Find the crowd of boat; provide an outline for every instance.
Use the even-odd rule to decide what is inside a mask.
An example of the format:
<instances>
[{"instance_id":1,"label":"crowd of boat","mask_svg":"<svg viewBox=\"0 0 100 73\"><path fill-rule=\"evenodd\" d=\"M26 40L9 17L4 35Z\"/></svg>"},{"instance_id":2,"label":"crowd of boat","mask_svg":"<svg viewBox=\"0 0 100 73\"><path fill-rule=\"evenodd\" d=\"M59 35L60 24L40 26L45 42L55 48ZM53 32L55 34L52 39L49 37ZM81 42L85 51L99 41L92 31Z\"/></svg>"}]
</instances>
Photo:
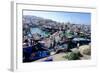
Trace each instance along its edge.
<instances>
[{"instance_id":1,"label":"crowd of boat","mask_svg":"<svg viewBox=\"0 0 100 73\"><path fill-rule=\"evenodd\" d=\"M86 26L87 25L83 25L73 24L67 23L67 25L65 24L59 25L55 25L55 26L50 24L46 25L38 26L40 25L35 26L31 28L30 26L30 29L34 29L32 30L35 31L34 28L37 28L42 31L42 32L38 33L39 32L35 33L31 33L33 31L28 30L29 31L27 35L27 30L28 29L24 29L23 32L26 34L23 34L23 62L30 62L35 61L42 58L52 55L62 52L66 52L70 51L70 49L78 47L76 48L80 47L79 46L91 43L91 36L90 27ZM47 35L42 35L43 32L45 32L46 34ZM31 36L28 35L30 34Z\"/></svg>"}]
</instances>

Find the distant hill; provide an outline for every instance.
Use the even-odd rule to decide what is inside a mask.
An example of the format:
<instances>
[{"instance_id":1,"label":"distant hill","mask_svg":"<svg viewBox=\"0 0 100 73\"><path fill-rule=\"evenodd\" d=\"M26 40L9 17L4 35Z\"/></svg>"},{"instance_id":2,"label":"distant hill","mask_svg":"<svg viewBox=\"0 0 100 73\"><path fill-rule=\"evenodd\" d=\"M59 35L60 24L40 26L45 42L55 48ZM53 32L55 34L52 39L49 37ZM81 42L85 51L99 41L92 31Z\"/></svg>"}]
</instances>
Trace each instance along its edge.
<instances>
[{"instance_id":1,"label":"distant hill","mask_svg":"<svg viewBox=\"0 0 100 73\"><path fill-rule=\"evenodd\" d=\"M73 24L75 23L71 24L70 22L62 23L54 21L50 19L45 19L40 17L28 15L23 15L23 28L29 27L27 28L33 27L37 27L35 26L46 28L52 28L57 29L62 28L66 28L72 31L76 31L76 29L80 29L80 31L90 33L91 31L91 25L81 24Z\"/></svg>"}]
</instances>

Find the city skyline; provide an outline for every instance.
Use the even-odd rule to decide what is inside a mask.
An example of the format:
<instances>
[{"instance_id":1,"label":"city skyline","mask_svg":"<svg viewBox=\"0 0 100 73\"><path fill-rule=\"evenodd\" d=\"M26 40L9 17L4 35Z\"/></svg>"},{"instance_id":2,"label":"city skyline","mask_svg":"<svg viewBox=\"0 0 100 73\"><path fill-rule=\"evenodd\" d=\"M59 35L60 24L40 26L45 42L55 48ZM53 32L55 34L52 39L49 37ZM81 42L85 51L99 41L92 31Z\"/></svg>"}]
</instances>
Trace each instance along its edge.
<instances>
[{"instance_id":1,"label":"city skyline","mask_svg":"<svg viewBox=\"0 0 100 73\"><path fill-rule=\"evenodd\" d=\"M24 10L23 13L23 15L30 15L39 17L47 19L50 19L58 22L65 23L69 22L72 23L77 24L81 24L90 25L91 23L91 14L89 13L75 12L68 12L54 11L34 11L30 10L32 11L28 10Z\"/></svg>"}]
</instances>

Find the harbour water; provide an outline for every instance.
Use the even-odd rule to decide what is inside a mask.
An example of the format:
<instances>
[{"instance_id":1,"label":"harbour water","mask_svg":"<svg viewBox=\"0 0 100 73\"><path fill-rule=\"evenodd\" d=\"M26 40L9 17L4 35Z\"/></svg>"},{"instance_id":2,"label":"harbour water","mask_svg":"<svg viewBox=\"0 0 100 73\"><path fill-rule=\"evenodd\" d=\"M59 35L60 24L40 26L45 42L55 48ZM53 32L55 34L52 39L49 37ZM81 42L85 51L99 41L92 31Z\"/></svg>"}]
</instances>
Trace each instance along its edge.
<instances>
[{"instance_id":1,"label":"harbour water","mask_svg":"<svg viewBox=\"0 0 100 73\"><path fill-rule=\"evenodd\" d=\"M48 36L49 33L40 29L41 28L35 27L33 28L31 28L31 33L34 34L38 34L42 36L40 37L44 37Z\"/></svg>"}]
</instances>

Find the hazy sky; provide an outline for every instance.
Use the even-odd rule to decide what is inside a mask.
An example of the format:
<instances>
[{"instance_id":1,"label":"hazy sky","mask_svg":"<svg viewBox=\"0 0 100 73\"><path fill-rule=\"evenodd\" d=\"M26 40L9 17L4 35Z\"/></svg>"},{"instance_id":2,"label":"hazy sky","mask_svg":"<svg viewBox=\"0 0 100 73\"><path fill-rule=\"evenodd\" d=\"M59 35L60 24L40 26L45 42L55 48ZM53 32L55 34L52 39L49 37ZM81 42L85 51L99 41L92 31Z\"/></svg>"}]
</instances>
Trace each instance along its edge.
<instances>
[{"instance_id":1,"label":"hazy sky","mask_svg":"<svg viewBox=\"0 0 100 73\"><path fill-rule=\"evenodd\" d=\"M41 17L47 19L51 19L58 22L67 22L79 24L83 24L90 25L91 23L91 14L90 13L86 13L72 12L57 12L43 11L32 11L24 10L23 13L23 15L31 15Z\"/></svg>"}]
</instances>

